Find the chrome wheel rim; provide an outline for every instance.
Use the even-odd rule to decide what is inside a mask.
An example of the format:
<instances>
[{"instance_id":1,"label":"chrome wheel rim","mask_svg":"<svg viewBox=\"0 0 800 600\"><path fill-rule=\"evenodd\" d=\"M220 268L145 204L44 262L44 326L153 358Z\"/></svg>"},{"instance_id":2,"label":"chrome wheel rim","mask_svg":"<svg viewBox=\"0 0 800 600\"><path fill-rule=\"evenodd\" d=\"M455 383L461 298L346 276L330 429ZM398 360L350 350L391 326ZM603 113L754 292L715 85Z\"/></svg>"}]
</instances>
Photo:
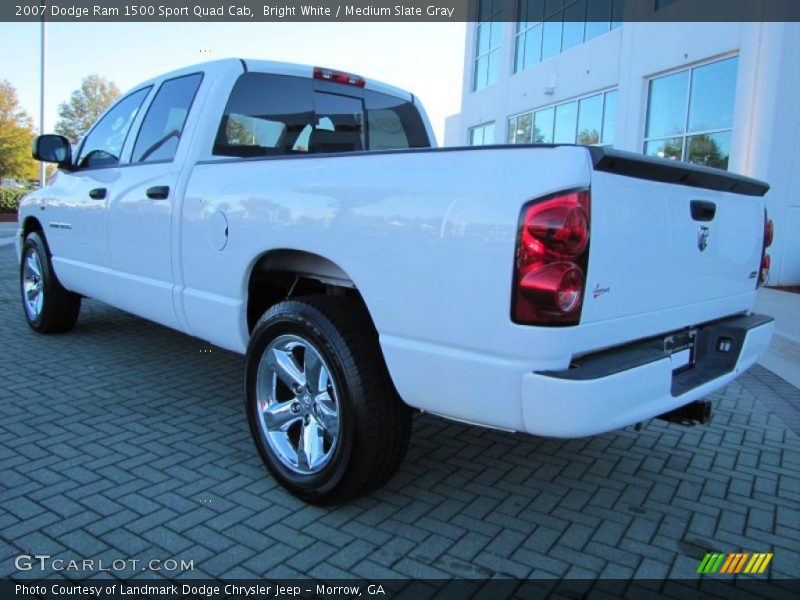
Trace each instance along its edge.
<instances>
[{"instance_id":1,"label":"chrome wheel rim","mask_svg":"<svg viewBox=\"0 0 800 600\"><path fill-rule=\"evenodd\" d=\"M31 248L25 254L23 258L22 281L22 286L24 305L29 318L35 321L41 313L44 301L44 284L42 274L42 266L37 252Z\"/></svg>"},{"instance_id":2,"label":"chrome wheel rim","mask_svg":"<svg viewBox=\"0 0 800 600\"><path fill-rule=\"evenodd\" d=\"M340 414L337 390L330 369L317 348L309 341L298 335L281 335L272 341L262 354L257 371L256 388L257 411L262 435L272 451L285 467L298 474L307 475L319 472L330 462L338 443L340 428Z\"/></svg>"}]
</instances>

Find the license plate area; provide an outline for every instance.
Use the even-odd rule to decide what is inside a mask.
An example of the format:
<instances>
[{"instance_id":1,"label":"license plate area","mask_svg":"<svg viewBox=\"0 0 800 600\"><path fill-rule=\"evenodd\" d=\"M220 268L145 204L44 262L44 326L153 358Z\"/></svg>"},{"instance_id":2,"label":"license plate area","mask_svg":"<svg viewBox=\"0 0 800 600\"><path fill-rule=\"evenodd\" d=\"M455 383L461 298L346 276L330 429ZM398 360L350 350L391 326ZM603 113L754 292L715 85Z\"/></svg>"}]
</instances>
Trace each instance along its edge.
<instances>
[{"instance_id":1,"label":"license plate area","mask_svg":"<svg viewBox=\"0 0 800 600\"><path fill-rule=\"evenodd\" d=\"M663 350L669 354L672 365L672 370L673 374L680 374L694 367L695 361L695 355L697 335L696 329L681 333L670 335L663 338Z\"/></svg>"}]
</instances>

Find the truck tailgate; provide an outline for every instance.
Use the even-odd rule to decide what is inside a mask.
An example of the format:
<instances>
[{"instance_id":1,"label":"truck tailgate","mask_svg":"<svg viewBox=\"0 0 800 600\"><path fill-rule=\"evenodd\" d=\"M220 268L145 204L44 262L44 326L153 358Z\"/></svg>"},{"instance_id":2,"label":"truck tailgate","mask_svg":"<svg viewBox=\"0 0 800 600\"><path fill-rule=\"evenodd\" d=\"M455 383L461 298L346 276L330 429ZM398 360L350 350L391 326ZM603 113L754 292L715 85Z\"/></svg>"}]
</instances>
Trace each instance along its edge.
<instances>
[{"instance_id":1,"label":"truck tailgate","mask_svg":"<svg viewBox=\"0 0 800 600\"><path fill-rule=\"evenodd\" d=\"M686 312L686 325L693 325L691 306L724 299L725 312L744 311L751 307L756 287L764 236L764 207L762 195L769 188L759 182L728 174L681 164L673 166L638 157L626 159L626 168L593 170L591 190L591 234L586 296L581 321L586 324L673 309ZM632 164L639 162L643 168L637 172ZM662 171L649 170L653 165Z\"/></svg>"}]
</instances>

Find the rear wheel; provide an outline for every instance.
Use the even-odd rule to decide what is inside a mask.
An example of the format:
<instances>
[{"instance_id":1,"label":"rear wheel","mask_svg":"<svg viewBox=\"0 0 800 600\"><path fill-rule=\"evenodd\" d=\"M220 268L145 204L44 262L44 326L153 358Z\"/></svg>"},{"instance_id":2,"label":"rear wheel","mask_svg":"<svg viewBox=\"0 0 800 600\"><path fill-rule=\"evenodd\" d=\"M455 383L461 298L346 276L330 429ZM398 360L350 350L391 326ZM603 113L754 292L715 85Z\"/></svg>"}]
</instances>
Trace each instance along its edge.
<instances>
[{"instance_id":1,"label":"rear wheel","mask_svg":"<svg viewBox=\"0 0 800 600\"><path fill-rule=\"evenodd\" d=\"M26 319L31 328L42 334L68 331L73 328L79 316L81 297L65 289L58 280L52 268L45 242L38 232L32 232L27 236L23 245L20 267L20 285L23 307Z\"/></svg>"},{"instance_id":2,"label":"rear wheel","mask_svg":"<svg viewBox=\"0 0 800 600\"><path fill-rule=\"evenodd\" d=\"M327 504L342 502L380 487L395 473L407 450L411 427L411 412L398 397L382 359L375 330L357 302L344 297L316 296L282 302L269 309L256 325L248 348L245 378L247 415L253 438L266 465L279 482L295 495L310 503Z\"/></svg>"}]
</instances>

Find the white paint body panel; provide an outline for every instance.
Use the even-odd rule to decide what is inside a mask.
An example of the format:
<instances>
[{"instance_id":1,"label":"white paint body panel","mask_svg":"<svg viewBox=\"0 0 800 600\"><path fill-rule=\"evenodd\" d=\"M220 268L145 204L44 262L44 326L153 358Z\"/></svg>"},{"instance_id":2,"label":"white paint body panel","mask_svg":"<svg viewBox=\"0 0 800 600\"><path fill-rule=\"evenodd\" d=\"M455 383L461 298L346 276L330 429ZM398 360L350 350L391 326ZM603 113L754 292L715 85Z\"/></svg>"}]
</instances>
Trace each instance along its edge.
<instances>
[{"instance_id":1,"label":"white paint body panel","mask_svg":"<svg viewBox=\"0 0 800 600\"><path fill-rule=\"evenodd\" d=\"M243 68L237 59L188 68L153 80L155 90L162 79L203 70L204 76L175 160L167 164L125 165L133 141L127 141L120 167L79 173L60 172L52 185L26 198L20 219L39 218L50 243L55 270L66 287L237 352L245 352L249 336L246 314L248 282L254 263L270 251L295 250L318 255L335 264L363 296L380 336L381 347L396 388L409 405L449 417L495 427L551 435L586 435L626 425L648 412L669 404L662 394L663 370L670 366L655 363L625 379L640 395L615 396L618 382L599 381L577 390L544 382L533 372L568 368L574 356L750 310L755 298L755 283L737 271L757 268L756 239L761 230L749 219L764 206L761 200L593 172L588 151L581 147L472 149L278 157L254 160L229 160L209 154L229 91ZM509 312L516 238L521 207L531 199L574 188L592 188L592 237L586 299L579 327L533 327L513 324ZM688 259L698 252L691 235L697 226L686 215L688 198L711 198L725 207L711 241L720 243L707 259L720 266L719 276L709 279L707 268ZM80 178L104 178L110 191L106 202L80 200L93 184ZM249 69L311 76L310 68L248 61ZM144 190L157 184L171 187L168 200L147 200ZM51 220L70 220L73 230L50 230ZM610 292L593 299L594 284L609 285ZM152 91L132 127L137 128L153 95ZM721 380L702 386L703 394L726 383ZM595 407L588 425L586 402Z\"/></svg>"}]
</instances>

